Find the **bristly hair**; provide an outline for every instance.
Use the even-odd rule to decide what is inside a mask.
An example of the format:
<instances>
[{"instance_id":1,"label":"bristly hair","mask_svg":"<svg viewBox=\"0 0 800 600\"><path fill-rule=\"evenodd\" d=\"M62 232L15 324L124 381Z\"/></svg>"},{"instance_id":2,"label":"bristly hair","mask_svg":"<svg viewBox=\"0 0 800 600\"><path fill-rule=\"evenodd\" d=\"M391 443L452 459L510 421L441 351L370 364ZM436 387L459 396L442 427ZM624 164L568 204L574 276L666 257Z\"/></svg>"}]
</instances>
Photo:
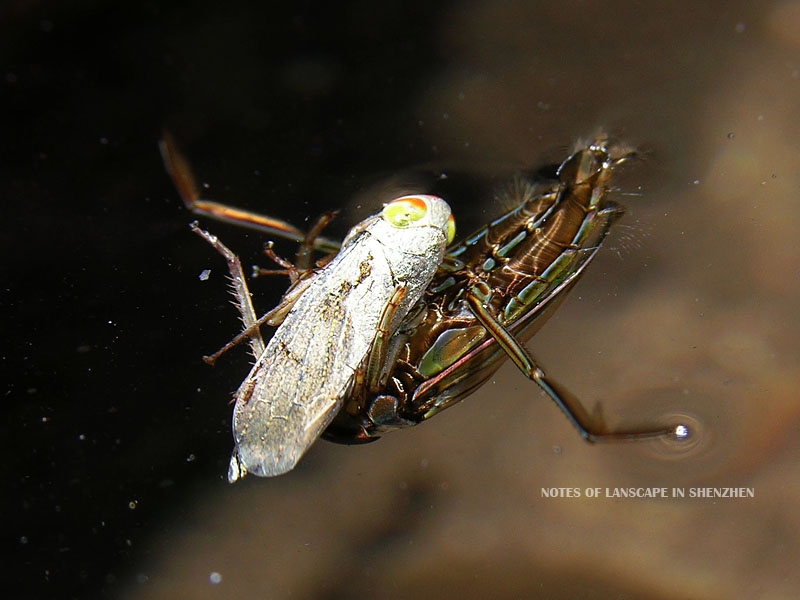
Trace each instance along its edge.
<instances>
[{"instance_id":1,"label":"bristly hair","mask_svg":"<svg viewBox=\"0 0 800 600\"><path fill-rule=\"evenodd\" d=\"M229 302L236 308L239 313L239 317L238 319L242 327L242 331L247 330L247 322L246 324L241 303L237 291L237 287L233 278L230 274L226 277L229 288L229 292L233 295L233 299ZM248 351L257 362L259 355L255 350L251 344L248 344Z\"/></svg>"},{"instance_id":2,"label":"bristly hair","mask_svg":"<svg viewBox=\"0 0 800 600\"><path fill-rule=\"evenodd\" d=\"M542 183L538 184L520 172L515 172L510 181L500 186L494 193L494 197L501 207L503 212L506 212L529 200L541 192Z\"/></svg>"},{"instance_id":3,"label":"bristly hair","mask_svg":"<svg viewBox=\"0 0 800 600\"><path fill-rule=\"evenodd\" d=\"M613 235L608 237L607 248L620 258L624 260L626 256L634 250L638 250L641 246L642 240L651 235L651 229L637 220L636 224L616 223Z\"/></svg>"}]
</instances>

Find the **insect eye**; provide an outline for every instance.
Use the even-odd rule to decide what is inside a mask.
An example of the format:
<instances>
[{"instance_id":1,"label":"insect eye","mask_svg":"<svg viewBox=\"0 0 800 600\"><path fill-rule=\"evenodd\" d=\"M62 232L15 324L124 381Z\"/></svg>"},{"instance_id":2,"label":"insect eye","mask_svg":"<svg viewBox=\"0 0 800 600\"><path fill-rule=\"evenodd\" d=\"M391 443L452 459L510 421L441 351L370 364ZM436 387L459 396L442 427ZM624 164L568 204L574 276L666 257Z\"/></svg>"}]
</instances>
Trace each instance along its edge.
<instances>
[{"instance_id":1,"label":"insect eye","mask_svg":"<svg viewBox=\"0 0 800 600\"><path fill-rule=\"evenodd\" d=\"M454 241L456 230L455 221L453 215L451 214L448 219L446 226L446 230L447 242L448 245Z\"/></svg>"},{"instance_id":2,"label":"insect eye","mask_svg":"<svg viewBox=\"0 0 800 600\"><path fill-rule=\"evenodd\" d=\"M394 200L384 206L382 213L384 218L395 227L402 228L408 227L412 223L425 217L428 211L427 203L422 198L410 196Z\"/></svg>"}]
</instances>

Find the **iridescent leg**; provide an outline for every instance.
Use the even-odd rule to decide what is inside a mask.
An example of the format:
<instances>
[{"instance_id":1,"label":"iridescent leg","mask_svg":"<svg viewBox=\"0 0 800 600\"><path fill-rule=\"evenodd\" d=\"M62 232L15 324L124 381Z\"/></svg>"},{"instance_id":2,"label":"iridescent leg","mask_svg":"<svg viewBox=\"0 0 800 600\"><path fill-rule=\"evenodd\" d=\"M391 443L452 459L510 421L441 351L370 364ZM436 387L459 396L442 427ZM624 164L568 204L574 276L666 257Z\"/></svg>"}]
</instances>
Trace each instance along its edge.
<instances>
[{"instance_id":1,"label":"iridescent leg","mask_svg":"<svg viewBox=\"0 0 800 600\"><path fill-rule=\"evenodd\" d=\"M555 403L575 427L583 438L590 442L617 440L634 440L666 437L681 438L688 436L688 431L684 425L658 428L645 427L619 431L609 431L604 423L596 423L576 397L548 378L525 347L490 313L479 297L467 293L467 300L471 310L477 319L487 330L520 370L540 387Z\"/></svg>"}]
</instances>

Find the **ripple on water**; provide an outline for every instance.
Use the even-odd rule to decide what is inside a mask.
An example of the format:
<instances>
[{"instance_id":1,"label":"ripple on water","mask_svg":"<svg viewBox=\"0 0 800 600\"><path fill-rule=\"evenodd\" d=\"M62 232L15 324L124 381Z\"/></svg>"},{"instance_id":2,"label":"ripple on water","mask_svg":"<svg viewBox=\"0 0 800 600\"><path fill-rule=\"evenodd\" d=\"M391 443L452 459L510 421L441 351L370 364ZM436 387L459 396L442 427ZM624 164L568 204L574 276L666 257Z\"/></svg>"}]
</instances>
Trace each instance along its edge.
<instances>
[{"instance_id":1,"label":"ripple on water","mask_svg":"<svg viewBox=\"0 0 800 600\"><path fill-rule=\"evenodd\" d=\"M656 424L674 428L679 432L679 428L686 428L686 433L662 437L640 445L643 452L660 461L668 462L692 459L692 464L697 463L697 459L713 462L719 451L720 431L726 427L725 423L720 422L719 407L708 397L687 392L683 389L675 388L661 388L641 391L637 394L637 398L631 398L624 403L628 406L625 411L628 418L640 422Z\"/></svg>"},{"instance_id":2,"label":"ripple on water","mask_svg":"<svg viewBox=\"0 0 800 600\"><path fill-rule=\"evenodd\" d=\"M680 460L697 457L707 452L710 448L713 435L712 429L707 427L697 415L687 411L669 411L660 415L660 419L677 428L685 428L685 434L662 437L647 446L647 451L656 458L665 461Z\"/></svg>"}]
</instances>

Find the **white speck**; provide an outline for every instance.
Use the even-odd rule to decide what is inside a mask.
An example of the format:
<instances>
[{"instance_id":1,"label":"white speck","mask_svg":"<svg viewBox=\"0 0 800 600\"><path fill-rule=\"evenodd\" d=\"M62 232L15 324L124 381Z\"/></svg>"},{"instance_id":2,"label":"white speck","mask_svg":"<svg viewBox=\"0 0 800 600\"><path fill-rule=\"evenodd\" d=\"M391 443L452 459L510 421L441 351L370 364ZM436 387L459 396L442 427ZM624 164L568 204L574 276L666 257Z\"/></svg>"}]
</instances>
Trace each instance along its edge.
<instances>
[{"instance_id":1,"label":"white speck","mask_svg":"<svg viewBox=\"0 0 800 600\"><path fill-rule=\"evenodd\" d=\"M675 430L675 436L680 439L684 439L689 436L689 432L688 428L684 425L678 425Z\"/></svg>"},{"instance_id":2,"label":"white speck","mask_svg":"<svg viewBox=\"0 0 800 600\"><path fill-rule=\"evenodd\" d=\"M698 179L697 179L693 181L693 185L698 185L702 182Z\"/></svg>"},{"instance_id":3,"label":"white speck","mask_svg":"<svg viewBox=\"0 0 800 600\"><path fill-rule=\"evenodd\" d=\"M209 579L210 583L214 584L218 584L222 582L222 577L220 573L216 572L211 572L209 576Z\"/></svg>"},{"instance_id":4,"label":"white speck","mask_svg":"<svg viewBox=\"0 0 800 600\"><path fill-rule=\"evenodd\" d=\"M211 271L210 269L204 269L199 275L199 280L202 281L206 281L209 279Z\"/></svg>"}]
</instances>

